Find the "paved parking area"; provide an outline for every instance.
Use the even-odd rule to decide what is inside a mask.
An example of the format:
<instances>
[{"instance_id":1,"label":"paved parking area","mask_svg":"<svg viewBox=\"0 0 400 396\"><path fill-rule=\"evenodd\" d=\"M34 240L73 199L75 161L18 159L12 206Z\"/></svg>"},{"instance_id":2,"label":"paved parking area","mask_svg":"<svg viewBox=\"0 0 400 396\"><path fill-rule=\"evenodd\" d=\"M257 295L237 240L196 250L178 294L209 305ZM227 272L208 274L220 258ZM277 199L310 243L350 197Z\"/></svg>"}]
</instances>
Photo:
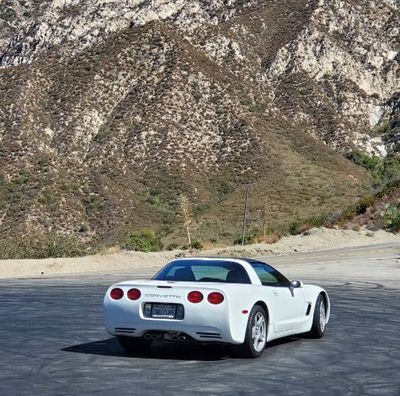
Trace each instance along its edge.
<instances>
[{"instance_id":1,"label":"paved parking area","mask_svg":"<svg viewBox=\"0 0 400 396\"><path fill-rule=\"evenodd\" d=\"M156 344L147 356L133 357L126 356L115 340L103 330L101 304L104 292L112 282L130 277L147 275L145 270L140 270L135 274L91 275L42 279L0 280L0 395L91 395L152 394L171 395L175 394L238 395L252 394L287 395L400 395L400 286L400 246L391 244L383 246L277 257L268 259L285 273L303 280L317 282L328 289L332 304L332 315L326 336L320 340L294 337L270 343L262 358L253 360L235 359L226 347L183 346Z\"/></svg>"}]
</instances>

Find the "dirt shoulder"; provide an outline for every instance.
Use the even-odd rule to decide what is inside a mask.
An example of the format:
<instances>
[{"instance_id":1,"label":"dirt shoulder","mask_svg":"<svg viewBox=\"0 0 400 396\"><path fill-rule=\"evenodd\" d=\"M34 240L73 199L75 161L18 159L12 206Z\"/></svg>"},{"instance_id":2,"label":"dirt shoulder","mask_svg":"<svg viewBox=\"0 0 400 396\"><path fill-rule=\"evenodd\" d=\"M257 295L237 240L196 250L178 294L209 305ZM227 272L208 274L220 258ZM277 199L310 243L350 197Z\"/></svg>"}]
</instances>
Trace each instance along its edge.
<instances>
[{"instance_id":1,"label":"dirt shoulder","mask_svg":"<svg viewBox=\"0 0 400 396\"><path fill-rule=\"evenodd\" d=\"M382 231L373 232L364 230L360 231L329 229L322 228L309 230L307 235L301 235L285 237L273 245L267 244L259 244L244 246L225 247L204 251L185 252L180 250L150 253L132 252L121 252L109 255L98 255L75 258L56 258L36 260L0 260L0 278L39 277L54 276L68 274L105 272L110 273L120 270L140 268L145 269L158 268L170 260L179 257L195 255L199 256L214 256L255 257L281 255L299 252L311 252L321 250L359 246L389 242L400 242L400 236Z\"/></svg>"}]
</instances>

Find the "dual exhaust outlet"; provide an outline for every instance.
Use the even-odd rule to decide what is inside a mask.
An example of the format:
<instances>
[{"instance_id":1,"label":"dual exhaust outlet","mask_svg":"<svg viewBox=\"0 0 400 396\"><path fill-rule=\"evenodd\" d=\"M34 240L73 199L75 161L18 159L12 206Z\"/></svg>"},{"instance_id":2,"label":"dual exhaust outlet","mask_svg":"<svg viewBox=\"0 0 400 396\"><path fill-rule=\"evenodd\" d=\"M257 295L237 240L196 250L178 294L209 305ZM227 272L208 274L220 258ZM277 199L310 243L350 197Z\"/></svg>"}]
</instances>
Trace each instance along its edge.
<instances>
[{"instance_id":1,"label":"dual exhaust outlet","mask_svg":"<svg viewBox=\"0 0 400 396\"><path fill-rule=\"evenodd\" d=\"M166 333L146 333L144 336L145 339L155 341L160 341L164 340L169 341L179 341L183 342L188 340L187 336L180 333L173 332L170 332Z\"/></svg>"}]
</instances>

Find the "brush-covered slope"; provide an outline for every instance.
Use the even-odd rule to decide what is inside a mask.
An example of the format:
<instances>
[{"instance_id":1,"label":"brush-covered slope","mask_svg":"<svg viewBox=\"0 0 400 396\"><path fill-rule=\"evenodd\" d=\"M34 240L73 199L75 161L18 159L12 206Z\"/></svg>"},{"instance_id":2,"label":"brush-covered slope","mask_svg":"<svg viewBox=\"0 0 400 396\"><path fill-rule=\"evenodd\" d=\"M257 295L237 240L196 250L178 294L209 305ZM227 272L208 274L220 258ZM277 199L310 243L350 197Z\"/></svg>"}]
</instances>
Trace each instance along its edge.
<instances>
[{"instance_id":1,"label":"brush-covered slope","mask_svg":"<svg viewBox=\"0 0 400 396\"><path fill-rule=\"evenodd\" d=\"M395 2L372 1L367 11L360 1L289 1L284 3L244 1L115 1L9 1L1 3L0 68L0 230L2 238L52 231L73 234L87 241L113 243L124 231L149 226L161 231L167 240L179 239L181 231L176 213L178 195L183 192L190 197L195 217L194 232L201 239L232 239L239 231L243 186L251 185L250 219L255 227L259 221L258 211L267 202L271 212L271 222L307 217L336 209L357 197L369 181L368 175L331 149L344 150L356 146L384 154L387 149L384 139L373 130L379 124L392 121L398 73L396 27L398 8Z\"/></svg>"}]
</instances>

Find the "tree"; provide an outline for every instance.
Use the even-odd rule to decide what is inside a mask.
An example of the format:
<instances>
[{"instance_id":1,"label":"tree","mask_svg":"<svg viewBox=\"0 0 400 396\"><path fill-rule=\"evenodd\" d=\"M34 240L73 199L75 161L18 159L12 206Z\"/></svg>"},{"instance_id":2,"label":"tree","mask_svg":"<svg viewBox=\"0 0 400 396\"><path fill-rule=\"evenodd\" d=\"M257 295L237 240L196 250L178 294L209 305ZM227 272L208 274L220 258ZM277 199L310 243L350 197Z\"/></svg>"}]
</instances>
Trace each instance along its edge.
<instances>
[{"instance_id":1,"label":"tree","mask_svg":"<svg viewBox=\"0 0 400 396\"><path fill-rule=\"evenodd\" d=\"M188 246L191 246L192 242L191 241L190 226L192 222L192 213L191 209L190 202L186 195L182 194L179 197L179 216L184 227L186 231L188 240Z\"/></svg>"}]
</instances>

